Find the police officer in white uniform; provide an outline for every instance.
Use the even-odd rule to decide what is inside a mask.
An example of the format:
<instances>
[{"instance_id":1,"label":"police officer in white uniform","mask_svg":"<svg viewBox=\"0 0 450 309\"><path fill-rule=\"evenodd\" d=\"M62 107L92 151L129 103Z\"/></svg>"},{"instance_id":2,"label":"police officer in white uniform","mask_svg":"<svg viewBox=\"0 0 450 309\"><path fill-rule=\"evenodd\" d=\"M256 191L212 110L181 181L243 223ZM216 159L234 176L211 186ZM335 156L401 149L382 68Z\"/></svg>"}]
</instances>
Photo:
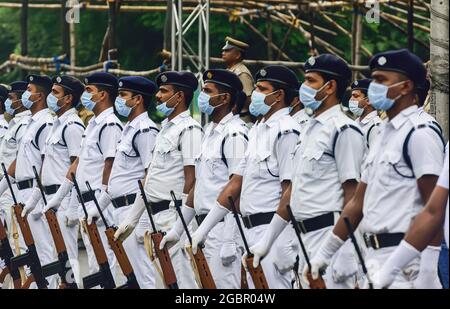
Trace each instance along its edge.
<instances>
[{"instance_id":1,"label":"police officer in white uniform","mask_svg":"<svg viewBox=\"0 0 450 309\"><path fill-rule=\"evenodd\" d=\"M300 83L301 82L297 81L291 85L293 90L296 94L289 107L289 113L294 120L300 125L300 132L306 125L310 118L311 117L307 114L303 104L300 102L299 93Z\"/></svg>"},{"instance_id":2,"label":"police officer in white uniform","mask_svg":"<svg viewBox=\"0 0 450 309\"><path fill-rule=\"evenodd\" d=\"M200 152L202 135L202 128L190 115L188 109L198 85L195 75L189 72L165 72L158 75L156 80L159 90L156 96L158 102L157 110L167 117L162 123L161 130L157 136L151 162L147 174L144 188L147 195L157 228L167 233L176 222L178 216L169 191L174 191L179 206L183 205L195 182L195 159ZM184 241L175 244L169 251L180 288L198 288L188 254L184 248ZM138 197L126 219L120 225L114 237L123 239L127 237L136 226L145 208L141 197Z\"/></svg>"},{"instance_id":3,"label":"police officer in white uniform","mask_svg":"<svg viewBox=\"0 0 450 309\"><path fill-rule=\"evenodd\" d=\"M339 102L342 98L350 80L351 72L344 60L333 55L323 54L317 57L312 57L305 63L305 80L300 89L300 99L307 110L312 116L307 125L300 136L294 155L295 168L292 184L285 193L277 211L264 237L254 246L250 250L254 253L257 265L259 259L265 256L280 233L284 231L289 219L286 207L290 203L294 215L299 224L306 249L309 255L314 254L325 237L331 230L345 203L351 199L360 176L360 171L364 149L362 134L353 120L347 117L341 110ZM358 267L351 246L342 255L340 263L328 271L325 277L327 288L353 288L355 284L355 276ZM300 257L300 267L306 264L301 253ZM302 287L307 287L307 282L302 282Z\"/></svg>"},{"instance_id":4,"label":"police officer in white uniform","mask_svg":"<svg viewBox=\"0 0 450 309\"><path fill-rule=\"evenodd\" d=\"M242 84L237 75L227 70L214 69L206 71L203 75L204 86L198 100L199 110L209 116L212 122L207 125L202 143L201 152L196 160L196 183L187 200L187 204L182 206L185 220L189 223L195 215L199 226L215 203L219 194L230 178L237 170L238 164L244 156L248 139L248 130L244 121L240 119L239 115L233 115L232 110L239 100L245 100L246 96L243 90ZM238 245L239 236L235 220L231 213L211 230L205 242L204 252L217 288L237 289L241 287L241 251ZM184 231L182 223L179 218L175 225L161 242L161 249L168 242L178 241Z\"/></svg>"},{"instance_id":5,"label":"police officer in white uniform","mask_svg":"<svg viewBox=\"0 0 450 309\"><path fill-rule=\"evenodd\" d=\"M117 148L117 152L108 185L108 192L104 191L98 200L100 208L104 209L111 205L113 212L114 223L118 225L126 218L139 192L138 180L143 180L152 157L152 152L158 131L155 123L149 118L147 111L152 103L152 98L157 88L155 83L143 77L135 77L131 76L119 79L118 96L115 101L116 110L122 117L126 117L128 121L125 125ZM140 288L146 289L155 288L155 270L147 256L143 243L145 228L137 228L133 236L126 239L123 244L137 279ZM146 219L140 224L145 226ZM93 215L98 217L99 213ZM146 212L143 217L147 216Z\"/></svg>"},{"instance_id":6,"label":"police officer in white uniform","mask_svg":"<svg viewBox=\"0 0 450 309\"><path fill-rule=\"evenodd\" d=\"M30 75L26 77L28 82L27 89L22 95L22 104L31 111L31 119L26 128L19 147L16 160L12 162L8 170L8 174L14 178L19 192L17 197L19 202L26 204L26 202L31 196L33 189L36 185L33 167L40 172L42 164L42 156L45 155L45 142L53 124L53 117L47 107L46 99L51 90L53 84L51 79L47 76L35 75ZM35 241L37 252L43 266L54 261L56 257L52 239L48 236L50 232L48 225L44 216L42 216L42 203L38 203L32 212L29 213L28 222ZM56 275L48 278L49 288L56 288ZM24 211L22 217L26 216L28 212Z\"/></svg>"},{"instance_id":7,"label":"police officer in white uniform","mask_svg":"<svg viewBox=\"0 0 450 309\"><path fill-rule=\"evenodd\" d=\"M361 223L361 228L365 235L367 250L366 262L369 270L369 277L373 277L373 272L379 270L402 240L412 221L428 200L440 173L443 162L444 146L440 133L433 125L429 124L418 115L415 103L416 87L425 80L425 70L421 59L404 49L380 53L371 58L370 65L373 80L368 89L369 100L374 108L386 111L389 121L380 125L380 135L371 149L366 160L366 165L354 197L345 207L341 217L348 217L355 228ZM313 277L317 277L318 270L326 266L347 237L348 233L343 220L339 219L333 231L311 260ZM407 265L405 271L398 273L390 287L396 288L413 288L419 271L419 260L415 259ZM438 253L432 247L424 259L430 265L437 264ZM431 244L439 246L442 235L438 236ZM436 272L428 273L425 267L425 275L437 276Z\"/></svg>"},{"instance_id":8,"label":"police officer in white uniform","mask_svg":"<svg viewBox=\"0 0 450 309\"><path fill-rule=\"evenodd\" d=\"M26 128L31 118L31 112L24 107L21 100L21 96L26 90L28 83L23 81L17 81L9 84L8 94L8 98L5 102L5 109L8 114L14 117L9 123L9 128L5 133L0 145L0 162L4 163L7 169L16 158L18 148ZM14 227L18 229L17 223L13 228L12 219L11 207L13 204L13 200L5 179L0 185L0 191L5 193L1 194L0 203L0 218L6 222L6 228L10 238L10 243L15 245L16 250L23 252L26 248L20 233L15 235L19 236L19 238L13 238L13 231ZM0 179L3 179L3 173L1 173ZM13 185L13 189L17 189L17 187Z\"/></svg>"},{"instance_id":9,"label":"police officer in white uniform","mask_svg":"<svg viewBox=\"0 0 450 309\"><path fill-rule=\"evenodd\" d=\"M79 154L81 140L84 130L84 126L75 109L75 107L79 102L81 95L84 90L84 85L75 78L68 76L58 76L52 78L53 84L52 91L47 98L47 104L50 110L54 112L57 116L49 133L45 143L44 159L42 164L41 179L47 202L51 199L60 187L60 184L64 182L65 176L71 164L75 161ZM71 195L68 195L62 200L57 212L57 216L62 234L64 239L71 265L77 282L80 282L79 274L78 255L78 232L79 228L78 219L76 208L69 208ZM28 213L34 210L36 206L42 197L40 189L36 186L26 203L23 212ZM50 208L48 205L43 207L43 214Z\"/></svg>"},{"instance_id":10,"label":"police officer in white uniform","mask_svg":"<svg viewBox=\"0 0 450 309\"><path fill-rule=\"evenodd\" d=\"M122 133L122 126L120 121L114 113L113 103L117 95L118 82L115 76L109 73L100 72L91 74L85 78L85 90L81 96L81 102L88 110L93 111L95 116L90 120L81 140L81 147L78 158L73 162L63 182L53 198L48 203L48 208L56 208L67 195L72 191L73 185L71 173L75 173L88 213L88 223L90 223L98 212L85 182L88 181L97 198L106 190L120 137ZM108 259L113 275L115 274L116 260L113 252L110 248L105 233L105 226L102 220L98 220L97 225ZM83 227L81 234L88 254L89 271L94 274L98 269L98 265L87 233ZM79 219L84 221L85 217L81 204L75 203L71 207L77 207ZM109 209L106 209L104 213L106 220L112 221ZM74 201L72 197L70 204Z\"/></svg>"},{"instance_id":11,"label":"police officer in white uniform","mask_svg":"<svg viewBox=\"0 0 450 309\"><path fill-rule=\"evenodd\" d=\"M365 157L369 150L370 146L374 141L378 135L379 127L382 121L377 112L371 105L368 99L367 94L368 89L371 79L362 79L354 81L351 85L351 91L352 89L351 97L349 101L349 109L356 118L356 122L364 135L365 145Z\"/></svg>"},{"instance_id":12,"label":"police officer in white uniform","mask_svg":"<svg viewBox=\"0 0 450 309\"><path fill-rule=\"evenodd\" d=\"M247 241L251 247L263 236L274 215L282 193L289 187L292 176L293 166L293 160L292 156L299 133L299 125L290 117L288 107L295 95L291 86L297 77L291 70L283 66L267 66L256 74L257 81L256 88L252 95L250 110L255 117L262 116L262 121L254 125L249 133L249 141L247 151L234 175L219 196L215 205L193 236L193 250L206 239L207 234L221 219L230 213L231 206L228 202L229 195L235 200L240 199L240 211L243 217ZM275 243L276 247L267 256L262 262L267 281L270 288L291 288L291 277L289 272L294 266L297 254L298 247L293 229L286 229L279 241ZM253 283L249 277L249 286Z\"/></svg>"},{"instance_id":13,"label":"police officer in white uniform","mask_svg":"<svg viewBox=\"0 0 450 309\"><path fill-rule=\"evenodd\" d=\"M379 272L375 275L374 280L375 286L381 288L389 286L394 280L397 275L412 261L420 256L420 252L424 250L433 239L433 237L437 234L444 228L445 241L448 247L449 243L449 154L447 150L443 168L437 184L426 206L415 218L404 239L390 256ZM431 284L420 287L426 289L434 286ZM446 147L448 150L448 142ZM437 265L432 266L437 267Z\"/></svg>"}]
</instances>

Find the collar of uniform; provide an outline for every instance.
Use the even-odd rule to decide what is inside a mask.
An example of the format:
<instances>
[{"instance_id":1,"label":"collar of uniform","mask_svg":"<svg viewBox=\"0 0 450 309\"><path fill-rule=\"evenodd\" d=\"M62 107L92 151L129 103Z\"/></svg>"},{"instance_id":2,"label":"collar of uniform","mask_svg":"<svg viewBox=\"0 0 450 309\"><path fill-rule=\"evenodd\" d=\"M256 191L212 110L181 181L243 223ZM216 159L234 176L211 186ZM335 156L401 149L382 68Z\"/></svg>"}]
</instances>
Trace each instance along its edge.
<instances>
[{"instance_id":1,"label":"collar of uniform","mask_svg":"<svg viewBox=\"0 0 450 309\"><path fill-rule=\"evenodd\" d=\"M106 117L113 113L114 113L113 107L110 107L101 112L98 116L94 117L95 122L98 124L102 122Z\"/></svg>"},{"instance_id":2,"label":"collar of uniform","mask_svg":"<svg viewBox=\"0 0 450 309\"><path fill-rule=\"evenodd\" d=\"M377 112L376 110L374 111L373 111L368 114L362 119L361 119L360 123L362 124L366 124L368 123L379 114Z\"/></svg>"},{"instance_id":3,"label":"collar of uniform","mask_svg":"<svg viewBox=\"0 0 450 309\"><path fill-rule=\"evenodd\" d=\"M237 69L238 65L242 62L238 62L240 63L237 63L228 69L229 71L233 72Z\"/></svg>"},{"instance_id":4,"label":"collar of uniform","mask_svg":"<svg viewBox=\"0 0 450 309\"><path fill-rule=\"evenodd\" d=\"M170 123L172 123L176 125L181 122L184 118L186 118L190 116L190 114L189 110L186 110L175 117L171 120L169 122L168 118L165 118L162 122L162 126L164 126Z\"/></svg>"},{"instance_id":5,"label":"collar of uniform","mask_svg":"<svg viewBox=\"0 0 450 309\"><path fill-rule=\"evenodd\" d=\"M413 105L403 110L396 116L391 120L389 121L396 130L402 126L407 120L410 115L417 112L418 107L417 105Z\"/></svg>"},{"instance_id":6,"label":"collar of uniform","mask_svg":"<svg viewBox=\"0 0 450 309\"><path fill-rule=\"evenodd\" d=\"M145 119L147 115L147 112L143 112L130 122L129 125L130 126L134 128L136 128L141 120Z\"/></svg>"},{"instance_id":7,"label":"collar of uniform","mask_svg":"<svg viewBox=\"0 0 450 309\"><path fill-rule=\"evenodd\" d=\"M284 116L289 115L289 110L286 106L286 108L283 108L276 112L267 120L263 122L261 122L261 124L265 124L270 127L272 127L280 118Z\"/></svg>"},{"instance_id":8,"label":"collar of uniform","mask_svg":"<svg viewBox=\"0 0 450 309\"><path fill-rule=\"evenodd\" d=\"M76 114L76 109L74 108L72 108L68 110L63 114L59 117L56 119L62 123L63 122L70 116L74 114Z\"/></svg>"},{"instance_id":9,"label":"collar of uniform","mask_svg":"<svg viewBox=\"0 0 450 309\"><path fill-rule=\"evenodd\" d=\"M31 116L31 112L30 110L26 110L24 111L17 114L16 113L13 119L17 119L15 120L22 118L26 116Z\"/></svg>"},{"instance_id":10,"label":"collar of uniform","mask_svg":"<svg viewBox=\"0 0 450 309\"><path fill-rule=\"evenodd\" d=\"M233 120L233 113L229 112L231 113L228 114L224 117L221 120L218 124L219 125L215 126L214 130L218 132L219 133L221 133L226 124Z\"/></svg>"},{"instance_id":11,"label":"collar of uniform","mask_svg":"<svg viewBox=\"0 0 450 309\"><path fill-rule=\"evenodd\" d=\"M46 109L43 109L39 111L31 117L33 121L35 121L39 119L42 115L47 114L49 113L49 109L48 108L44 108Z\"/></svg>"},{"instance_id":12,"label":"collar of uniform","mask_svg":"<svg viewBox=\"0 0 450 309\"><path fill-rule=\"evenodd\" d=\"M314 115L312 118L319 122L323 124L323 123L327 122L327 120L334 116L340 112L341 112L341 109L339 104L337 104L322 113L316 117Z\"/></svg>"}]
</instances>

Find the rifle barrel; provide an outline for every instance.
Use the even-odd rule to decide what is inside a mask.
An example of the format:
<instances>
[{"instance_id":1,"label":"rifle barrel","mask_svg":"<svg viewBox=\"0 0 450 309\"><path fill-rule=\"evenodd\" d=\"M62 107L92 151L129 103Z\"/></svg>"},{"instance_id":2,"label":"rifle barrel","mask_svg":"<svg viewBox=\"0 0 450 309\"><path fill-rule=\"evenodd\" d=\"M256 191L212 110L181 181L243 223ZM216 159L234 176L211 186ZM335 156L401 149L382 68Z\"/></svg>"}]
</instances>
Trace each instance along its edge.
<instances>
[{"instance_id":1,"label":"rifle barrel","mask_svg":"<svg viewBox=\"0 0 450 309\"><path fill-rule=\"evenodd\" d=\"M299 241L304 257L309 269L311 270L311 267L310 260L307 253L306 249L302 240L300 230L293 214L291 207L288 205L287 204L287 208L291 222L293 226Z\"/></svg>"},{"instance_id":2,"label":"rifle barrel","mask_svg":"<svg viewBox=\"0 0 450 309\"><path fill-rule=\"evenodd\" d=\"M181 209L177 204L176 196L175 195L174 191L170 191L170 193L175 205L175 207L179 215L186 233L188 239L191 245L192 245L192 239L190 234L186 223L183 216Z\"/></svg>"},{"instance_id":3,"label":"rifle barrel","mask_svg":"<svg viewBox=\"0 0 450 309\"><path fill-rule=\"evenodd\" d=\"M86 185L90 193L92 194L94 203L104 223L106 228L108 228L110 227L107 222L100 207L96 198L95 193L92 189L88 181L85 181Z\"/></svg>"},{"instance_id":4,"label":"rifle barrel","mask_svg":"<svg viewBox=\"0 0 450 309\"><path fill-rule=\"evenodd\" d=\"M33 166L33 172L34 172L37 184L38 187L41 193L44 204L45 205L47 205L47 203L43 187L41 182L40 179L39 175L35 166Z\"/></svg>"},{"instance_id":5,"label":"rifle barrel","mask_svg":"<svg viewBox=\"0 0 450 309\"><path fill-rule=\"evenodd\" d=\"M1 163L4 175L5 178L6 176L6 180L9 188L10 189L14 204L18 204L17 201L16 196L15 198L14 190L13 190L11 182L5 166L4 163Z\"/></svg>"},{"instance_id":6,"label":"rifle barrel","mask_svg":"<svg viewBox=\"0 0 450 309\"><path fill-rule=\"evenodd\" d=\"M229 196L228 199L238 226L245 248L247 252L247 256L250 257L252 256L252 253L251 253L242 227L239 218L238 213L233 200L231 196Z\"/></svg>"},{"instance_id":7,"label":"rifle barrel","mask_svg":"<svg viewBox=\"0 0 450 309\"><path fill-rule=\"evenodd\" d=\"M142 180L138 180L138 183L143 201L149 216L150 220L153 230L153 232L157 232L156 226L154 221L153 218L149 204L148 200L147 199L143 185L141 181Z\"/></svg>"},{"instance_id":8,"label":"rifle barrel","mask_svg":"<svg viewBox=\"0 0 450 309\"><path fill-rule=\"evenodd\" d=\"M78 184L74 173L71 173L71 175L76 191L83 209L85 215L85 219L89 218L88 217L88 215L81 192Z\"/></svg>"}]
</instances>

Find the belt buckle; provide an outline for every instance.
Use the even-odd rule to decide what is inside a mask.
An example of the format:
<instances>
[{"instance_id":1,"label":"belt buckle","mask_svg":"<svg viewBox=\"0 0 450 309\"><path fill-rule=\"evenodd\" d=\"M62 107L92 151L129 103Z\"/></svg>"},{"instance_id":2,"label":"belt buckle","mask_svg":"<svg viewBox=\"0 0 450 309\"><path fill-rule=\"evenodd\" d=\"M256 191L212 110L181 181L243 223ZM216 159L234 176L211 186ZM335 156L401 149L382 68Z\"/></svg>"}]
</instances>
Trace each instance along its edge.
<instances>
[{"instance_id":1,"label":"belt buckle","mask_svg":"<svg viewBox=\"0 0 450 309\"><path fill-rule=\"evenodd\" d=\"M253 227L252 223L249 217L242 217L242 219L247 228L249 229Z\"/></svg>"},{"instance_id":2,"label":"belt buckle","mask_svg":"<svg viewBox=\"0 0 450 309\"><path fill-rule=\"evenodd\" d=\"M297 221L299 228L301 232L301 233L306 234L307 232L307 230L304 224L303 220L299 220L301 221Z\"/></svg>"},{"instance_id":3,"label":"belt buckle","mask_svg":"<svg viewBox=\"0 0 450 309\"><path fill-rule=\"evenodd\" d=\"M380 244L378 238L376 234L371 234L373 235L370 235L372 247L377 250L378 249L380 249Z\"/></svg>"},{"instance_id":4,"label":"belt buckle","mask_svg":"<svg viewBox=\"0 0 450 309\"><path fill-rule=\"evenodd\" d=\"M130 205L128 198L128 196L124 196L124 206L126 206Z\"/></svg>"}]
</instances>

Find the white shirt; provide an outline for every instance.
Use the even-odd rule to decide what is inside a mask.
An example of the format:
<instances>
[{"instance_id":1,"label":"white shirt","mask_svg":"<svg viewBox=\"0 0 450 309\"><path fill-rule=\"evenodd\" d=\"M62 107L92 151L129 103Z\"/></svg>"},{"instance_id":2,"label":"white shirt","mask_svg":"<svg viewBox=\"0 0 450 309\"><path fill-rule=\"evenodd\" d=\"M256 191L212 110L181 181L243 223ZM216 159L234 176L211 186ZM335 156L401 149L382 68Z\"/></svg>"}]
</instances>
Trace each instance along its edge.
<instances>
[{"instance_id":1,"label":"white shirt","mask_svg":"<svg viewBox=\"0 0 450 309\"><path fill-rule=\"evenodd\" d=\"M172 200L170 191L173 190L177 198L180 198L184 185L184 166L194 166L196 156L197 158L201 148L202 133L201 127L190 115L188 110L174 117L170 122L167 118L162 122L160 131L156 138L155 146L152 153L152 158L146 179L145 190L150 202L158 202L162 200Z\"/></svg>"},{"instance_id":2,"label":"white shirt","mask_svg":"<svg viewBox=\"0 0 450 309\"><path fill-rule=\"evenodd\" d=\"M246 216L254 214L271 212L276 210L280 199L282 190L281 185L282 180L292 180L293 166L294 164L292 154L298 138L299 126L289 114L288 108L284 108L274 113L267 121L256 123L249 132L249 141L245 157L241 162L236 173L243 176L243 180L240 204L240 210L242 215Z\"/></svg>"},{"instance_id":3,"label":"white shirt","mask_svg":"<svg viewBox=\"0 0 450 309\"><path fill-rule=\"evenodd\" d=\"M403 147L406 137L412 128L426 123L417 112L417 106L411 106L404 110L391 120L381 125L379 138L375 142L369 153L366 161L367 165L363 172L362 181L367 184L364 200L362 228L362 232L373 233L406 233L413 219L424 205L416 180L425 175L440 175L444 157L444 144L436 132L430 128L417 129L411 136L408 145L408 152L411 159L413 171L406 165L403 155ZM399 173L408 177L403 177Z\"/></svg>"},{"instance_id":4,"label":"white shirt","mask_svg":"<svg viewBox=\"0 0 450 309\"><path fill-rule=\"evenodd\" d=\"M151 152L154 146L158 130L155 124L149 117L146 111L131 121L126 124L124 128L118 145L115 159L109 180L108 189L108 193L114 198L134 193L139 191L138 180L143 180L145 176L145 169L149 166L152 156Z\"/></svg>"},{"instance_id":5,"label":"white shirt","mask_svg":"<svg viewBox=\"0 0 450 309\"><path fill-rule=\"evenodd\" d=\"M40 171L42 163L42 155L45 154L45 142L51 130L54 121L53 117L48 109L43 109L34 114L26 128L20 144L17 155L15 177L16 181L21 181L36 178L32 167L35 166L37 171ZM41 128L40 134L38 133Z\"/></svg>"},{"instance_id":6,"label":"white shirt","mask_svg":"<svg viewBox=\"0 0 450 309\"><path fill-rule=\"evenodd\" d=\"M206 128L202 143L201 152L196 160L196 165L195 169L196 177L196 181L194 197L194 207L198 215L207 214L215 202L219 194L227 183L231 175L235 173L240 162L244 156L247 145L247 140L248 130L244 121L239 118L239 115L234 115L230 113L217 124L210 122ZM223 161L224 158L227 164Z\"/></svg>"},{"instance_id":7,"label":"white shirt","mask_svg":"<svg viewBox=\"0 0 450 309\"><path fill-rule=\"evenodd\" d=\"M431 123L435 125L439 130L439 131L443 131L442 130L435 118L431 115L425 111L423 106L419 107L418 107L417 111L420 117L429 123Z\"/></svg>"},{"instance_id":8,"label":"white shirt","mask_svg":"<svg viewBox=\"0 0 450 309\"><path fill-rule=\"evenodd\" d=\"M292 117L300 126L300 127L301 132L306 126L308 122L311 117L306 113L305 109L301 109L301 110L294 114Z\"/></svg>"},{"instance_id":9,"label":"white shirt","mask_svg":"<svg viewBox=\"0 0 450 309\"><path fill-rule=\"evenodd\" d=\"M93 190L101 189L103 175L104 163L107 158L114 158L116 155L117 145L122 133L122 129L120 121L114 113L113 106L103 111L97 116L91 118L85 131L81 143L81 148L79 156L79 162L76 175L78 183L82 192L88 192L85 182L88 181ZM100 137L100 132L103 127L103 130Z\"/></svg>"},{"instance_id":10,"label":"white shirt","mask_svg":"<svg viewBox=\"0 0 450 309\"><path fill-rule=\"evenodd\" d=\"M382 121L380 117L379 118L378 113L377 111L373 111L368 114L362 119L358 118L356 122L358 126L361 130L364 135L365 145L365 156L366 156L369 150L370 146L371 146L378 135L379 129L379 125L380 125Z\"/></svg>"},{"instance_id":11,"label":"white shirt","mask_svg":"<svg viewBox=\"0 0 450 309\"><path fill-rule=\"evenodd\" d=\"M42 168L42 184L45 186L58 184L62 183L71 164L70 157L78 157L79 154L81 141L84 130L83 122L81 120L78 116L75 107L67 111L55 120L46 141L46 145L45 156Z\"/></svg>"},{"instance_id":12,"label":"white shirt","mask_svg":"<svg viewBox=\"0 0 450 309\"><path fill-rule=\"evenodd\" d=\"M296 148L294 156L295 168L292 184L291 205L294 215L297 219L304 220L331 212L342 211L344 204L344 192L342 186L344 182L353 179L360 181L361 165L364 153L364 140L360 131L351 127L340 131L344 126L349 125L356 127L356 123L342 112L339 105L335 105L316 117L312 117L307 126L300 136L299 142ZM334 150L333 143L338 133Z\"/></svg>"},{"instance_id":13,"label":"white shirt","mask_svg":"<svg viewBox=\"0 0 450 309\"><path fill-rule=\"evenodd\" d=\"M5 118L4 114L0 114L0 144L4 136L8 129L8 123L5 119Z\"/></svg>"},{"instance_id":14,"label":"white shirt","mask_svg":"<svg viewBox=\"0 0 450 309\"><path fill-rule=\"evenodd\" d=\"M437 185L448 190L449 188L449 159L448 146L448 142L446 148L447 149L444 162L444 166L442 170L441 174L438 180ZM447 200L444 228L444 232L445 240L448 247L449 245L449 200Z\"/></svg>"},{"instance_id":15,"label":"white shirt","mask_svg":"<svg viewBox=\"0 0 450 309\"><path fill-rule=\"evenodd\" d=\"M12 120L10 121L8 130L5 133L0 143L0 162L3 162L7 168L16 158L18 147L25 131L25 129L31 119L31 111L27 110L20 113L16 114ZM0 178L4 177L2 172L2 174Z\"/></svg>"}]
</instances>

